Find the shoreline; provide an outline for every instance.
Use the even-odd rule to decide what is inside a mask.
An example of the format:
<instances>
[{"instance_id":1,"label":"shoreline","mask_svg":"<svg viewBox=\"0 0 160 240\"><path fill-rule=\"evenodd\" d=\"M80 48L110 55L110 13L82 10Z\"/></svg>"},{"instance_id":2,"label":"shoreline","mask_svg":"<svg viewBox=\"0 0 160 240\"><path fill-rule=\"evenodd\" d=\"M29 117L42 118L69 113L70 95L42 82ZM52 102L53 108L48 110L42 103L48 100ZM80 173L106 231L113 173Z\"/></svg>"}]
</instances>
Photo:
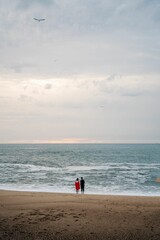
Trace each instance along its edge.
<instances>
[{"instance_id":1,"label":"shoreline","mask_svg":"<svg viewBox=\"0 0 160 240\"><path fill-rule=\"evenodd\" d=\"M120 194L118 193L103 193L89 192L85 191L84 193L85 195L98 196L119 196L124 197L122 196L127 197L160 197L160 193L156 195L151 194L145 195L146 194L141 194L141 195L137 193L138 194L134 193L127 193L129 194L125 193ZM44 193L48 194L46 193L57 194L75 194L75 191L68 192L52 191L48 190L44 191L44 189L40 190L36 190L36 191L32 189L28 189L24 190L24 188L22 191L22 189L0 188L0 192L3 191L16 192L37 193ZM81 194L81 192L78 193Z\"/></svg>"},{"instance_id":2,"label":"shoreline","mask_svg":"<svg viewBox=\"0 0 160 240\"><path fill-rule=\"evenodd\" d=\"M35 240L48 239L62 240L69 239L75 239L79 240L88 239L96 239L125 240L129 239L138 240L160 240L160 228L159 224L160 220L160 197L133 196L101 195L81 194L37 192L12 191L4 190L0 190L0 238L6 240L27 240L31 239Z\"/></svg>"}]
</instances>

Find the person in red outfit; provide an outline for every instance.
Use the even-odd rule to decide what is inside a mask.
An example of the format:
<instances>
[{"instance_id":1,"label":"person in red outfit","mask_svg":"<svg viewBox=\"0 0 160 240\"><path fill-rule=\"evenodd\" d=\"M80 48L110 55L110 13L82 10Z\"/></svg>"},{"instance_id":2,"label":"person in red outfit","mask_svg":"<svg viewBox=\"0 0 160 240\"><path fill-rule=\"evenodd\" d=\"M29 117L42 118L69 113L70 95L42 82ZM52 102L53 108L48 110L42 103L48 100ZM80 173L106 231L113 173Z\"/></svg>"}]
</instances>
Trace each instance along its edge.
<instances>
[{"instance_id":1,"label":"person in red outfit","mask_svg":"<svg viewBox=\"0 0 160 240\"><path fill-rule=\"evenodd\" d=\"M80 183L78 177L75 182L75 185L76 193L78 193L80 189Z\"/></svg>"}]
</instances>

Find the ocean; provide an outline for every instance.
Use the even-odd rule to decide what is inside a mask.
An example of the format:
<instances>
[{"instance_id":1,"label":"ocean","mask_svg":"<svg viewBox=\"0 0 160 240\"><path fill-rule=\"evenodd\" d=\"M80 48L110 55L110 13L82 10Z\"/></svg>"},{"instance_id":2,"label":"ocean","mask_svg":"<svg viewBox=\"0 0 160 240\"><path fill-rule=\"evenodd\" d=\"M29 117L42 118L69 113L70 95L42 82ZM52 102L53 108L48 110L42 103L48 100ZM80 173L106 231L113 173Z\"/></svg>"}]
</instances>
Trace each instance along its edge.
<instances>
[{"instance_id":1,"label":"ocean","mask_svg":"<svg viewBox=\"0 0 160 240\"><path fill-rule=\"evenodd\" d=\"M160 178L160 144L0 144L0 189L9 190L45 192L75 193L74 183L76 178L84 177L86 183L85 190L85 194L100 194L146 196L160 196L160 183L156 182L156 178Z\"/></svg>"}]
</instances>

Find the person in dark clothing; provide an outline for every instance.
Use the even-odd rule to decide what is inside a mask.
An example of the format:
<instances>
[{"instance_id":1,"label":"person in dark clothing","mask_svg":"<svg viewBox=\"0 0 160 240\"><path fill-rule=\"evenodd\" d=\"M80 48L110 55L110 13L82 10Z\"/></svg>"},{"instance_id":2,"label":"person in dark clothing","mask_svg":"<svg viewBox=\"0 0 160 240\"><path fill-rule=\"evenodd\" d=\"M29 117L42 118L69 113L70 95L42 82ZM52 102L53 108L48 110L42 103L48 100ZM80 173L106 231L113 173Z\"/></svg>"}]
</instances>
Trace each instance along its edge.
<instances>
[{"instance_id":1,"label":"person in dark clothing","mask_svg":"<svg viewBox=\"0 0 160 240\"><path fill-rule=\"evenodd\" d=\"M80 182L81 189L81 193L84 193L85 183L85 181L82 176Z\"/></svg>"}]
</instances>

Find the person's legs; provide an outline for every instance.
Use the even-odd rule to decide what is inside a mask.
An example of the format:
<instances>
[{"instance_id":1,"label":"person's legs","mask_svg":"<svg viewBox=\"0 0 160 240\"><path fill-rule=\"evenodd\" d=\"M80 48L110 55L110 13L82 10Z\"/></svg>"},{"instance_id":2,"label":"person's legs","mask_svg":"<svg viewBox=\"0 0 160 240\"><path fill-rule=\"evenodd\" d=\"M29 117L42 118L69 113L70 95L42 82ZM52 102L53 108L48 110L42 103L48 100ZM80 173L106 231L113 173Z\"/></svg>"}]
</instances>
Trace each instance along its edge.
<instances>
[{"instance_id":1,"label":"person's legs","mask_svg":"<svg viewBox=\"0 0 160 240\"><path fill-rule=\"evenodd\" d=\"M84 187L81 187L81 193L84 193Z\"/></svg>"}]
</instances>

